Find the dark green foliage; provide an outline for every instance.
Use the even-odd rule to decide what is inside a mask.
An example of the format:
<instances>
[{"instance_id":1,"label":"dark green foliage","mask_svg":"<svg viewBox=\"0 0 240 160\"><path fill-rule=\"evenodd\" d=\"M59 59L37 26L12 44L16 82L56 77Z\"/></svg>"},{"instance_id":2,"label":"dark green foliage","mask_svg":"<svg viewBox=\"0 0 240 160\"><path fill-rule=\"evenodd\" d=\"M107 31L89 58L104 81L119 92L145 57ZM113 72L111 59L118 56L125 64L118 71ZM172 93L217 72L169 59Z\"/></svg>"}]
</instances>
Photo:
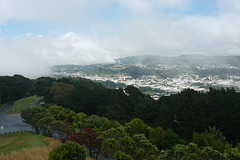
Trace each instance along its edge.
<instances>
[{"instance_id":1,"label":"dark green foliage","mask_svg":"<svg viewBox=\"0 0 240 160\"><path fill-rule=\"evenodd\" d=\"M226 146L226 150L225 148L224 155L230 160L239 160L240 158L240 145L238 142L238 145L234 148L233 149L232 145L228 144Z\"/></svg>"},{"instance_id":2,"label":"dark green foliage","mask_svg":"<svg viewBox=\"0 0 240 160\"><path fill-rule=\"evenodd\" d=\"M138 89L132 86L128 86L124 89L111 89L105 88L99 83L95 83L91 80L80 78L72 79L68 78L56 79L48 77L42 77L32 81L19 75L11 77L5 76L0 78L0 103L4 103L15 100L23 96L35 93L39 96L44 96L46 102L52 103L54 102L62 104L63 108L57 108L61 111L51 110L52 116L58 120L65 120L69 123L74 122L74 125L80 127L83 120L94 126L102 130L106 130L119 124L117 124L112 121L103 120L100 118L83 116L81 121L76 113L82 112L87 115L94 115L103 116L111 120L116 120L122 124L126 123L135 118L140 118L148 125L152 127L161 126L165 129L170 128L183 139L190 141L194 132L201 133L210 126L215 126L221 130L226 137L227 141L235 145L240 141L240 127L239 123L240 111L240 94L233 89L215 89L211 88L206 93L195 91L191 89L187 89L177 94L166 96L162 96L158 101L154 101L150 96L142 94ZM180 57L181 62L186 57ZM148 133L142 133L149 137ZM99 124L97 119L101 119ZM51 93L51 88L53 89Z\"/></svg>"},{"instance_id":3,"label":"dark green foliage","mask_svg":"<svg viewBox=\"0 0 240 160\"><path fill-rule=\"evenodd\" d=\"M63 108L62 106L51 106L50 108L49 106L49 111L54 118L58 120L67 121L68 123L72 123L74 121L73 117L76 117L77 114L71 110L67 108Z\"/></svg>"},{"instance_id":4,"label":"dark green foliage","mask_svg":"<svg viewBox=\"0 0 240 160\"><path fill-rule=\"evenodd\" d=\"M43 118L48 115L49 115L48 110L44 108L35 107L33 108L27 108L23 110L22 109L21 117L23 118L23 122L28 123L26 124L33 125L31 126L35 129L36 133L40 133L40 128L38 124L38 121L42 118Z\"/></svg>"},{"instance_id":5,"label":"dark green foliage","mask_svg":"<svg viewBox=\"0 0 240 160\"><path fill-rule=\"evenodd\" d=\"M206 115L206 110L207 110L206 106L208 106L208 101L207 96L203 93L195 91L191 89L186 89L180 93L169 97L164 97L159 99L158 102L160 106L160 111L159 119L160 125L167 128L171 128L181 135L185 138L191 138L193 132L200 131L200 132L204 130L208 125L209 121L207 116Z\"/></svg>"},{"instance_id":6,"label":"dark green foliage","mask_svg":"<svg viewBox=\"0 0 240 160\"><path fill-rule=\"evenodd\" d=\"M193 135L192 142L197 144L201 147L205 147L208 146L223 153L225 149L226 139L222 134L219 129L216 129L216 127L209 127L209 129L204 132L200 134L198 133L194 133Z\"/></svg>"},{"instance_id":7,"label":"dark green foliage","mask_svg":"<svg viewBox=\"0 0 240 160\"><path fill-rule=\"evenodd\" d=\"M51 102L53 101L53 97L51 93L50 92L52 85L52 84L55 80L55 79L48 77L41 77L36 80L35 81L33 88L34 86L34 93L38 96L43 96L46 102Z\"/></svg>"},{"instance_id":8,"label":"dark green foliage","mask_svg":"<svg viewBox=\"0 0 240 160\"><path fill-rule=\"evenodd\" d=\"M125 131L131 136L135 135L136 134L143 134L147 137L149 137L150 130L151 130L150 126L148 126L148 125L144 123L144 121L138 118L136 118L127 123L125 123Z\"/></svg>"},{"instance_id":9,"label":"dark green foliage","mask_svg":"<svg viewBox=\"0 0 240 160\"><path fill-rule=\"evenodd\" d=\"M110 120L104 117L96 116L97 115L94 115L87 117L84 119L83 118L81 125L77 126L82 129L91 128L95 130L102 131L109 130L107 129L118 127L120 126L120 123L116 121Z\"/></svg>"},{"instance_id":10,"label":"dark green foliage","mask_svg":"<svg viewBox=\"0 0 240 160\"><path fill-rule=\"evenodd\" d=\"M50 152L49 156L49 160L86 160L87 153L86 152L85 148L78 144L74 142L68 141L67 142L61 145L56 147Z\"/></svg>"},{"instance_id":11,"label":"dark green foliage","mask_svg":"<svg viewBox=\"0 0 240 160\"><path fill-rule=\"evenodd\" d=\"M55 104L60 105L64 105L65 103L66 98L68 97L72 90L73 90L74 86L70 84L66 84L62 82L53 82L52 85L50 92L53 96L53 100Z\"/></svg>"},{"instance_id":12,"label":"dark green foliage","mask_svg":"<svg viewBox=\"0 0 240 160\"><path fill-rule=\"evenodd\" d=\"M32 89L33 81L20 75L14 75L13 77L7 76L0 76L0 104L8 102L17 100L22 98L26 96L26 94L27 92L29 96L30 95L32 94Z\"/></svg>"},{"instance_id":13,"label":"dark green foliage","mask_svg":"<svg viewBox=\"0 0 240 160\"><path fill-rule=\"evenodd\" d=\"M220 139L214 138L216 137L212 134L210 133L202 134L204 133L198 134L200 133L194 133L193 136L192 142L197 144L202 147L208 146L212 147L212 148L217 150L221 152L223 152L225 148L225 146L221 141Z\"/></svg>"},{"instance_id":14,"label":"dark green foliage","mask_svg":"<svg viewBox=\"0 0 240 160\"><path fill-rule=\"evenodd\" d=\"M113 155L114 160L133 160L133 158L129 155L123 152L119 151L117 151L114 155L114 157Z\"/></svg>"},{"instance_id":15,"label":"dark green foliage","mask_svg":"<svg viewBox=\"0 0 240 160\"><path fill-rule=\"evenodd\" d=\"M191 143L187 145L183 145L179 144L175 146L172 150L168 150L166 151L162 150L159 157L158 156L158 160L165 160L169 159L174 160L225 160L226 158L223 154L216 150L214 150L210 147L205 147L201 149L196 145L198 144Z\"/></svg>"},{"instance_id":16,"label":"dark green foliage","mask_svg":"<svg viewBox=\"0 0 240 160\"><path fill-rule=\"evenodd\" d=\"M53 125L56 120L54 119L56 118L51 117L53 116L47 115L43 115L43 117L39 119L38 120L36 124L38 128L39 126L40 130L40 134L41 132L44 136L48 136L51 137L54 131L52 127L52 123Z\"/></svg>"},{"instance_id":17,"label":"dark green foliage","mask_svg":"<svg viewBox=\"0 0 240 160\"><path fill-rule=\"evenodd\" d=\"M50 125L51 126L51 130L53 130L58 135L59 139L63 139L64 137L69 136L76 132L76 131L73 125L66 122L67 121L63 121L55 120L57 121L53 121Z\"/></svg>"},{"instance_id":18,"label":"dark green foliage","mask_svg":"<svg viewBox=\"0 0 240 160\"><path fill-rule=\"evenodd\" d=\"M174 132L173 131L172 129L167 129L166 132L166 134L163 140L161 145L162 149L172 149L172 147L173 147L177 144L182 144L182 141L178 135Z\"/></svg>"},{"instance_id":19,"label":"dark green foliage","mask_svg":"<svg viewBox=\"0 0 240 160\"><path fill-rule=\"evenodd\" d=\"M103 141L102 148L102 154L107 158L112 158L117 151L120 151L125 153L126 154L131 155L132 158L136 160L151 159L153 159L157 157L159 152L156 146L151 143L150 142L143 134L136 134L131 137L125 131L123 127L116 127L118 128L114 128L104 131L100 137L99 135L99 139Z\"/></svg>"},{"instance_id":20,"label":"dark green foliage","mask_svg":"<svg viewBox=\"0 0 240 160\"><path fill-rule=\"evenodd\" d=\"M165 137L167 132L161 127L156 127L158 128L153 128L150 132L149 138L150 142L157 146L159 150L160 149L161 150L165 148L162 147L162 143Z\"/></svg>"}]
</instances>

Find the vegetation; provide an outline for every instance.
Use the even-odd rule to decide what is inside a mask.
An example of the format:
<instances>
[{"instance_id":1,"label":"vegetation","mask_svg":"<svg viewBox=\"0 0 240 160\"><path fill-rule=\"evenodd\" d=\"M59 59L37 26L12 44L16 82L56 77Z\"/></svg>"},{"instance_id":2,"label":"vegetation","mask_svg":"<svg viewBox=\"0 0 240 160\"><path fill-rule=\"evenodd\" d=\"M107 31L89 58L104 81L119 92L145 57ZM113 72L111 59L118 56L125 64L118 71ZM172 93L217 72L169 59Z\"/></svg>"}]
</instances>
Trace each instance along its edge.
<instances>
[{"instance_id":1,"label":"vegetation","mask_svg":"<svg viewBox=\"0 0 240 160\"><path fill-rule=\"evenodd\" d=\"M40 135L37 134L20 132L21 133L13 133L0 136L0 151L1 155L6 155L10 153L15 151L19 151L25 148L33 148L42 147L46 147L47 145L44 140L45 138L44 136Z\"/></svg>"},{"instance_id":2,"label":"vegetation","mask_svg":"<svg viewBox=\"0 0 240 160\"><path fill-rule=\"evenodd\" d=\"M0 104L3 104L8 102L17 100L23 98L28 95L32 95L32 89L33 81L20 75L14 75L13 77L7 76L0 76Z\"/></svg>"},{"instance_id":3,"label":"vegetation","mask_svg":"<svg viewBox=\"0 0 240 160\"><path fill-rule=\"evenodd\" d=\"M67 142L56 147L50 152L49 157L48 159L51 160L86 160L87 153L84 147L76 143L69 141L67 141Z\"/></svg>"},{"instance_id":4,"label":"vegetation","mask_svg":"<svg viewBox=\"0 0 240 160\"><path fill-rule=\"evenodd\" d=\"M209 88L208 93L200 92L190 89L186 89L179 93L169 96L164 96L155 102L149 95L145 95L136 88L132 86L128 86L124 89L110 89L86 79L79 78L77 79L55 79L47 77L42 77L34 81L33 92L39 96L44 96L45 101L49 103L45 108L40 108L36 107L23 109L21 115L25 123L30 124L37 132L51 137L54 132L59 134L59 138L65 137L62 142L72 141L85 146L90 153L91 156L97 158L100 153L106 158L119 159L123 157L127 159L141 160L154 159L239 159L240 151L240 130L239 125L240 107L240 94L233 89L217 89ZM51 105L50 103L55 103L63 105L61 106ZM75 128L81 129L76 133Z\"/></svg>"},{"instance_id":5,"label":"vegetation","mask_svg":"<svg viewBox=\"0 0 240 160\"><path fill-rule=\"evenodd\" d=\"M31 103L37 99L39 97L35 96L33 96L29 97L23 98L15 102L14 103L12 109L7 112L8 113L20 113L23 109L28 108L30 107Z\"/></svg>"}]
</instances>

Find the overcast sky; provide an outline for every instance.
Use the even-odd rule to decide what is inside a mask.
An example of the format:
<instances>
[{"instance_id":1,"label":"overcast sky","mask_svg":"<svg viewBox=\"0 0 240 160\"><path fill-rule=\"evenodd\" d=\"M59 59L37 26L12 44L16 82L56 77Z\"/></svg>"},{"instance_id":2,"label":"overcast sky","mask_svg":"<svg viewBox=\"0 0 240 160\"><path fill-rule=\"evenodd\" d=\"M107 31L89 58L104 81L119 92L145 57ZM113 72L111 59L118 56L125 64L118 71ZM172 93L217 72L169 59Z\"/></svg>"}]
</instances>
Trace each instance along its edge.
<instances>
[{"instance_id":1,"label":"overcast sky","mask_svg":"<svg viewBox=\"0 0 240 160\"><path fill-rule=\"evenodd\" d=\"M240 55L240 0L0 0L0 75L6 75L21 74L31 78L43 75L48 73L48 67L59 64L80 64L109 63L113 62L115 58L137 55L153 55L172 56L186 54L221 55Z\"/></svg>"}]
</instances>

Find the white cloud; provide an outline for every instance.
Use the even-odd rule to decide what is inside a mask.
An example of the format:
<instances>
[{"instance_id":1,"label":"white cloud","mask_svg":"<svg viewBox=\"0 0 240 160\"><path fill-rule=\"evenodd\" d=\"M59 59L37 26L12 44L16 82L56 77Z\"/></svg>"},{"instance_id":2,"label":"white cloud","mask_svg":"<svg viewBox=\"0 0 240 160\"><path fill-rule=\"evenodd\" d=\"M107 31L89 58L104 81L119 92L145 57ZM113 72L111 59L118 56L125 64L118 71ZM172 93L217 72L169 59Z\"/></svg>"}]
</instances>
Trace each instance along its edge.
<instances>
[{"instance_id":1,"label":"white cloud","mask_svg":"<svg viewBox=\"0 0 240 160\"><path fill-rule=\"evenodd\" d=\"M30 34L11 39L0 38L0 55L2 63L0 63L0 75L19 73L29 76L37 76L47 72L47 68L52 65L61 64L81 64L104 63L113 62L113 58L136 55L156 54L170 56L174 55L187 54L222 55L240 55L240 1L236 0L218 0L218 4L219 10L213 15L206 16L198 15L184 15L184 10L192 5L192 0L174 0L170 1L160 0L104 0L100 2L99 0L84 0L80 1L76 0L67 1L61 0L53 0L49 1L45 0L40 1L34 0L16 0L2 0L0 7L0 24L11 19L19 19L23 21L31 22L31 20L65 24L70 25L86 25L83 23L90 19L91 23L90 27L87 33L69 30L69 32L52 35L40 35ZM100 13L114 3L117 4L120 14L125 15L116 20L121 24L114 29L114 25L103 24L104 29L99 29L97 24L94 21L94 14ZM180 16L174 13L168 14L163 11L166 9L173 9L182 10ZM122 13L128 10L127 16Z\"/></svg>"},{"instance_id":2,"label":"white cloud","mask_svg":"<svg viewBox=\"0 0 240 160\"><path fill-rule=\"evenodd\" d=\"M52 23L58 23L62 24L67 23L72 24L76 23L80 24L83 21L87 21L90 16L98 11L103 9L108 6L110 0L68 0L31 0L1 0L0 7L0 24L7 23L8 20L15 19L21 20L32 21L42 21Z\"/></svg>"},{"instance_id":3,"label":"white cloud","mask_svg":"<svg viewBox=\"0 0 240 160\"><path fill-rule=\"evenodd\" d=\"M118 3L124 7L134 11L148 11L154 9L178 9L182 10L186 8L186 7L190 5L193 0L172 0L168 1L164 0L129 0L118 0Z\"/></svg>"}]
</instances>

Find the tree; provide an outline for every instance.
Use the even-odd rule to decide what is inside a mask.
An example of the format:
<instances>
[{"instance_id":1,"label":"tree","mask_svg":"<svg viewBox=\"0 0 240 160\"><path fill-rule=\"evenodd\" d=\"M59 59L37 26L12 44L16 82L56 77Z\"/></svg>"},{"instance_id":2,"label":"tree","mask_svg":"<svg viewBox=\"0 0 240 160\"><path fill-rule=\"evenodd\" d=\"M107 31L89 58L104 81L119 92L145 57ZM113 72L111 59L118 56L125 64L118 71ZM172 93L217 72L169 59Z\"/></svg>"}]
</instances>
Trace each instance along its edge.
<instances>
[{"instance_id":1,"label":"tree","mask_svg":"<svg viewBox=\"0 0 240 160\"><path fill-rule=\"evenodd\" d=\"M76 116L76 113L71 110L67 108L63 108L62 106L51 106L49 109L49 111L54 118L58 120L67 121L68 123L72 123L74 121L73 117Z\"/></svg>"},{"instance_id":2,"label":"tree","mask_svg":"<svg viewBox=\"0 0 240 160\"><path fill-rule=\"evenodd\" d=\"M48 77L41 77L37 79L36 78L34 85L33 84L34 93L38 96L43 96L46 102L52 102L53 100L53 98L51 94L50 93L51 88L52 84L55 80L55 79Z\"/></svg>"},{"instance_id":3,"label":"tree","mask_svg":"<svg viewBox=\"0 0 240 160\"><path fill-rule=\"evenodd\" d=\"M161 145L163 149L171 149L177 144L182 144L183 142L178 135L179 134L177 134L171 129L167 129L166 132L166 134L163 140Z\"/></svg>"},{"instance_id":4,"label":"tree","mask_svg":"<svg viewBox=\"0 0 240 160\"><path fill-rule=\"evenodd\" d=\"M49 115L47 109L38 107L32 107L34 108L29 108L23 109L21 114L21 118L23 118L23 122L28 124L32 126L35 130L37 134L38 133L40 132L40 129L37 123L38 123L39 120L47 115Z\"/></svg>"},{"instance_id":5,"label":"tree","mask_svg":"<svg viewBox=\"0 0 240 160\"><path fill-rule=\"evenodd\" d=\"M150 134L151 127L144 123L144 121L138 118L134 118L134 119L127 123L125 123L125 128L126 132L130 134L130 136L133 136L135 134L143 134L147 137L149 137L149 132Z\"/></svg>"},{"instance_id":6,"label":"tree","mask_svg":"<svg viewBox=\"0 0 240 160\"><path fill-rule=\"evenodd\" d=\"M114 157L113 155L114 160L132 160L134 159L130 156L132 155L129 155L123 152L119 151L117 151L114 155Z\"/></svg>"},{"instance_id":7,"label":"tree","mask_svg":"<svg viewBox=\"0 0 240 160\"><path fill-rule=\"evenodd\" d=\"M135 134L133 137L134 142L135 140L136 147L135 152L138 154L133 154L134 159L142 160L147 159L156 159L158 155L159 151L157 147L150 142L143 134Z\"/></svg>"},{"instance_id":8,"label":"tree","mask_svg":"<svg viewBox=\"0 0 240 160\"><path fill-rule=\"evenodd\" d=\"M174 159L181 160L225 160L226 158L223 154L216 150L214 150L210 147L205 147L201 149L199 148L197 144L191 143L190 143L187 145L178 144L170 150L164 151L163 149L160 153L160 157L159 155L158 160L165 159L171 159L176 160Z\"/></svg>"},{"instance_id":9,"label":"tree","mask_svg":"<svg viewBox=\"0 0 240 160\"><path fill-rule=\"evenodd\" d=\"M74 142L68 141L67 142L61 145L54 148L49 154L49 160L86 160L87 153L86 152L85 148L78 144Z\"/></svg>"},{"instance_id":10,"label":"tree","mask_svg":"<svg viewBox=\"0 0 240 160\"><path fill-rule=\"evenodd\" d=\"M103 134L97 138L103 141L102 148L102 155L107 158L113 158L114 155L119 151L131 156L134 159L139 160L148 159L152 159L156 158L158 154L158 150L156 146L151 143L150 142L143 134L136 134L131 137L126 132L123 127L119 127L115 128L112 128L101 133Z\"/></svg>"},{"instance_id":11,"label":"tree","mask_svg":"<svg viewBox=\"0 0 240 160\"><path fill-rule=\"evenodd\" d=\"M86 146L86 149L87 147L90 153L90 156L95 158L97 159L100 152L100 148L101 148L102 141L96 138L100 135L99 134L91 130L93 129L88 128L87 129L83 129L78 132L73 134L72 136L64 138L62 141L62 142L71 141L78 143L78 144Z\"/></svg>"},{"instance_id":12,"label":"tree","mask_svg":"<svg viewBox=\"0 0 240 160\"><path fill-rule=\"evenodd\" d=\"M167 148L163 148L162 143L167 133L162 127L159 127L152 129L150 132L149 138L150 142L157 146L158 148L158 149L162 150L160 149L165 149Z\"/></svg>"},{"instance_id":13,"label":"tree","mask_svg":"<svg viewBox=\"0 0 240 160\"><path fill-rule=\"evenodd\" d=\"M120 125L120 123L119 122L110 120L104 117L96 116L97 115L94 115L90 116L81 120L81 125L79 125L79 128L83 129L90 128L91 128L96 131L104 131L114 127L119 127Z\"/></svg>"},{"instance_id":14,"label":"tree","mask_svg":"<svg viewBox=\"0 0 240 160\"><path fill-rule=\"evenodd\" d=\"M51 137L54 131L51 125L54 124L55 120L56 122L55 118L51 117L53 116L47 115L49 116L45 116L37 121L36 125L40 128L40 133L41 133L46 136L50 136Z\"/></svg>"},{"instance_id":15,"label":"tree","mask_svg":"<svg viewBox=\"0 0 240 160\"><path fill-rule=\"evenodd\" d=\"M76 131L72 124L67 123L66 121L62 121L56 120L57 121L53 121L50 125L52 130L58 134L59 138L59 139L63 139L64 137L69 136L76 132Z\"/></svg>"},{"instance_id":16,"label":"tree","mask_svg":"<svg viewBox=\"0 0 240 160\"><path fill-rule=\"evenodd\" d=\"M193 135L192 142L197 144L202 147L204 147L208 146L223 153L225 149L226 138L221 134L223 133L218 130L220 129L216 129L214 126L213 128L209 127L209 130L205 130L205 132L201 133L194 133Z\"/></svg>"},{"instance_id":17,"label":"tree","mask_svg":"<svg viewBox=\"0 0 240 160\"><path fill-rule=\"evenodd\" d=\"M56 103L58 105L63 105L65 104L65 100L69 95L73 89L74 87L74 86L70 84L66 84L62 82L53 82L52 85L50 92L52 95L53 93L53 99L54 103Z\"/></svg>"}]
</instances>

